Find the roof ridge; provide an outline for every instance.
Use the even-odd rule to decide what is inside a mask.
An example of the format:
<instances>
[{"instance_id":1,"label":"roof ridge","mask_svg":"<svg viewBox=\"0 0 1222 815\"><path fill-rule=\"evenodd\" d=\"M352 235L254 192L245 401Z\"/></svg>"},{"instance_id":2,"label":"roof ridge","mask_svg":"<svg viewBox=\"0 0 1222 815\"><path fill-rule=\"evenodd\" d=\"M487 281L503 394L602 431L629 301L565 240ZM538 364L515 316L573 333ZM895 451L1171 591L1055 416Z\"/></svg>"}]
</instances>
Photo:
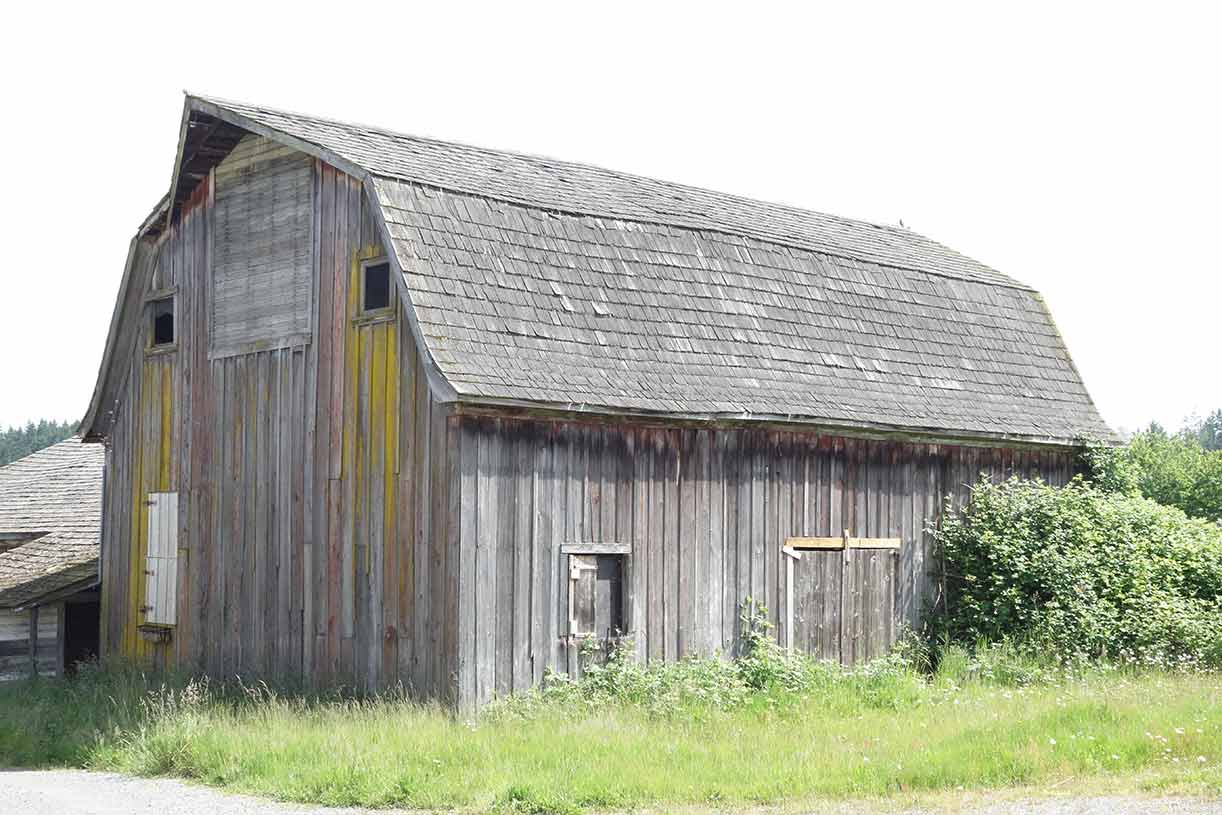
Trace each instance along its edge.
<instances>
[{"instance_id":1,"label":"roof ridge","mask_svg":"<svg viewBox=\"0 0 1222 815\"><path fill-rule=\"evenodd\" d=\"M234 106L349 128L361 129L386 137L433 145L445 148L458 147L492 157L512 157L552 166L556 169L571 168L592 171L630 182L641 182L688 193L719 198L736 204L781 211L789 216L825 219L852 227L876 229L906 240L924 242L950 255L981 267L999 279L983 280L970 275L883 260L866 252L853 253L850 249L791 236L763 235L746 227L735 228L728 224L695 224L680 217L665 218L619 213L593 207L569 206L466 188L461 185L399 173L371 169L356 161L369 175L513 204L537 210L701 230L739 236L787 247L817 251L833 256L930 274L937 277L1028 291L1035 289L926 235L908 228L715 189L618 170L596 164L513 150L490 148L461 141L409 134L384 127L309 113L185 91L187 96L242 114Z\"/></svg>"},{"instance_id":2,"label":"roof ridge","mask_svg":"<svg viewBox=\"0 0 1222 815\"><path fill-rule=\"evenodd\" d=\"M803 243L798 240L763 235L724 227L686 223L678 219L666 220L587 210L571 207L547 205L539 202L498 195L484 191L477 191L415 178L378 172L370 174L373 178L407 184L461 196L489 200L538 211L576 217L604 218L630 223L671 227L692 231L730 235L746 238L761 243L812 252L826 256L952 280L986 286L1038 293L1035 288L997 272L999 276L1006 277L1008 282L980 280L944 271L921 267L915 264L905 265L897 261L862 256L840 247L815 246L813 242ZM956 250L922 235L924 239L950 252L960 254ZM379 201L379 206L388 206L387 202Z\"/></svg>"},{"instance_id":3,"label":"roof ridge","mask_svg":"<svg viewBox=\"0 0 1222 815\"><path fill-rule=\"evenodd\" d=\"M491 155L510 156L599 171L626 179L646 181L703 193L734 198L742 202L782 208L799 213L817 215L855 224L882 229L904 235L916 235L927 240L931 239L907 228L854 216L849 216L812 209L794 204L769 200L702 186L619 170L599 164L516 150L489 147L459 140L420 135L393 130L383 126L314 114L285 108L265 106L239 100L186 92L188 96L221 106L236 105L261 109L270 112L295 116L347 127L360 128L383 135L444 146L457 146ZM447 189L444 185L403 177L401 179ZM401 177L370 172L385 177ZM479 193L490 198L498 197ZM535 207L544 208L536 202ZM456 189L455 192L470 192Z\"/></svg>"}]
</instances>

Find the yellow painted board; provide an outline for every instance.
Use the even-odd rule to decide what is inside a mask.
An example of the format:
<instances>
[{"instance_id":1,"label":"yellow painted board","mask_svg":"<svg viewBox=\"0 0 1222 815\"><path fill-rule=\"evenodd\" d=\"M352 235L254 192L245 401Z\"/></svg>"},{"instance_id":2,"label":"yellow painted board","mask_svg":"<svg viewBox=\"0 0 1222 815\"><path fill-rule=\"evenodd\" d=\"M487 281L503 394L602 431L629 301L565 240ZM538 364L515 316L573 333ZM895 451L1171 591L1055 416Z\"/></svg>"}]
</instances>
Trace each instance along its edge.
<instances>
[{"instance_id":1,"label":"yellow painted board","mask_svg":"<svg viewBox=\"0 0 1222 815\"><path fill-rule=\"evenodd\" d=\"M849 541L850 548L873 549L901 549L902 540L899 538L850 538Z\"/></svg>"},{"instance_id":2,"label":"yellow painted board","mask_svg":"<svg viewBox=\"0 0 1222 815\"><path fill-rule=\"evenodd\" d=\"M785 540L784 546L796 549L843 549L845 540L841 537L790 537Z\"/></svg>"},{"instance_id":3,"label":"yellow painted board","mask_svg":"<svg viewBox=\"0 0 1222 815\"><path fill-rule=\"evenodd\" d=\"M849 548L874 549L899 549L903 541L899 538L878 538L840 537L791 537L785 539L784 546L795 549L818 549L839 550L845 547L846 539Z\"/></svg>"},{"instance_id":4,"label":"yellow painted board","mask_svg":"<svg viewBox=\"0 0 1222 815\"><path fill-rule=\"evenodd\" d=\"M170 491L170 478L172 447L172 389L173 367L170 363L166 362L159 365L160 371L160 437L158 441L160 446L158 481L157 485L158 491Z\"/></svg>"}]
</instances>

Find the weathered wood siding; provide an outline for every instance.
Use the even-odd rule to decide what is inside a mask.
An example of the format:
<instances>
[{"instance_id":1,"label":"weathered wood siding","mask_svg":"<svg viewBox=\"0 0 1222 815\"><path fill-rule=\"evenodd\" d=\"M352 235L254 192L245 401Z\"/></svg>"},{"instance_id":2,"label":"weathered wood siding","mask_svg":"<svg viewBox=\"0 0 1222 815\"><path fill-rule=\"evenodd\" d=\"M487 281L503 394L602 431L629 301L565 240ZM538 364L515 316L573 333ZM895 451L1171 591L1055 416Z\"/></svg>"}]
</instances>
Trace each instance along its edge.
<instances>
[{"instance_id":1,"label":"weathered wood siding","mask_svg":"<svg viewBox=\"0 0 1222 815\"><path fill-rule=\"evenodd\" d=\"M178 343L173 349L149 349L150 320L145 312L128 340L133 347L118 398L120 404L108 446L103 517L101 642L104 653L108 649L160 665L169 665L171 655L166 645L142 641L136 629L144 620L146 558L148 553L148 493L178 491L183 412L176 410L184 379L179 360L192 346L182 329L190 323L189 298L179 291L175 332ZM176 290L180 278L194 273L195 245L200 242L208 188L204 183L190 202L191 208L184 213L180 239L137 243L132 273L139 276L143 295Z\"/></svg>"},{"instance_id":2,"label":"weathered wood siding","mask_svg":"<svg viewBox=\"0 0 1222 815\"><path fill-rule=\"evenodd\" d=\"M558 544L579 543L630 543L627 622L640 658L652 661L735 650L739 640L739 604L749 596L766 604L778 630L787 615L782 543L791 536L897 537L904 541L894 570L883 569L888 553L855 552L850 579L860 595L850 598L849 660L876 655L901 624L916 625L935 587L926 522L936 521L945 495L964 502L978 472L998 477L1013 471L1061 485L1071 476L1071 457L1066 453L896 442L746 428L692 429L469 416L451 418L458 442L457 501L451 531L460 564L459 655L460 703L467 706L537 683L546 667L564 672L576 667L576 649L564 641L568 582L557 559ZM801 646L810 649L822 631L840 623L810 599L800 599L802 612L794 626ZM821 588L803 571L794 594L842 590L839 581Z\"/></svg>"},{"instance_id":3,"label":"weathered wood siding","mask_svg":"<svg viewBox=\"0 0 1222 815\"><path fill-rule=\"evenodd\" d=\"M248 353L254 350L304 344L310 338L313 271L312 233L313 225L314 160L308 156L264 137L248 135L215 167L215 231L210 333L211 352L214 356Z\"/></svg>"},{"instance_id":4,"label":"weathered wood siding","mask_svg":"<svg viewBox=\"0 0 1222 815\"><path fill-rule=\"evenodd\" d=\"M632 548L624 575L625 619L641 659L666 660L738 648L738 606L748 595L766 604L778 629L798 647L849 661L879 653L904 623L915 625L935 586L925 528L949 493L961 502L976 474L1019 472L1062 484L1070 475L1070 453L872 440L741 426L709 427L498 417L454 410L435 400L403 306L378 314L360 314L360 264L384 254L377 223L361 182L319 161L310 162L308 335L301 342L262 344L217 356L211 339L217 239L215 171L198 186L167 230L135 246L131 272L142 297L176 297L176 345L149 349L149 320L124 328L128 351L109 442L103 535L103 652L223 676L304 677L317 684L371 687L403 683L420 695L468 706L537 684L546 669L577 671L576 647L566 640L568 601L560 544L627 544ZM176 624L167 643L144 639L149 493L175 493L178 501ZM855 553L850 565L807 557L797 569L791 610L781 545L788 536L835 536L847 529L853 536L901 538L900 555Z\"/></svg>"},{"instance_id":5,"label":"weathered wood siding","mask_svg":"<svg viewBox=\"0 0 1222 815\"><path fill-rule=\"evenodd\" d=\"M360 262L384 255L368 202L357 180L321 164L318 249L320 274L316 401L312 472L314 511L308 540L318 540L311 559L312 591L307 592L312 628L312 673L320 682L351 683L364 687L402 683L425 697L452 698L453 632L445 632L454 585L446 563L445 505L445 411L432 397L402 308L374 317L359 315Z\"/></svg>"},{"instance_id":6,"label":"weathered wood siding","mask_svg":"<svg viewBox=\"0 0 1222 815\"><path fill-rule=\"evenodd\" d=\"M0 681L28 678L31 674L31 662L29 646L31 611L16 612L9 610L0 610ZM35 658L38 674L44 676L54 676L57 671L59 648L59 630L58 619L61 606L51 605L38 609L36 654Z\"/></svg>"},{"instance_id":7,"label":"weathered wood siding","mask_svg":"<svg viewBox=\"0 0 1222 815\"><path fill-rule=\"evenodd\" d=\"M214 179L203 180L174 223L156 240L137 245L133 277L146 293L174 292L177 299L176 348L146 352L147 324L134 333L122 395L109 442L103 552L103 652L225 676L304 676L320 684L407 684L422 695L452 698L454 626L445 631L453 582L446 573L445 496L445 415L426 387L420 360L401 308L373 320L357 317L360 261L383 252L360 182L319 162L311 162L312 208L307 248L312 272L307 343L213 355L210 328L216 245ZM169 643L146 642L139 634L146 604L143 565L147 550L147 497L150 492L177 492L179 503L177 622Z\"/></svg>"}]
</instances>

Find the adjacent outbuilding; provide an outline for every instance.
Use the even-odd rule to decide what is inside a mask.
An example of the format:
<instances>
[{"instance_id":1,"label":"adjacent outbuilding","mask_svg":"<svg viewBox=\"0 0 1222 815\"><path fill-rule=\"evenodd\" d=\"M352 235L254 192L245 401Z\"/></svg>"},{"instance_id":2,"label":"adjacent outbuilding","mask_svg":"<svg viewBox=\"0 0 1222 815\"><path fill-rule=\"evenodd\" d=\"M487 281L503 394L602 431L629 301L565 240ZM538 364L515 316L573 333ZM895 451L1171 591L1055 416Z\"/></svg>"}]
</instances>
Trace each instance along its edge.
<instances>
[{"instance_id":1,"label":"adjacent outbuilding","mask_svg":"<svg viewBox=\"0 0 1222 815\"><path fill-rule=\"evenodd\" d=\"M884 653L904 625L919 625L940 587L925 529L983 473L1068 481L1080 436L1109 437L1042 298L1028 286L906 228L863 222L558 160L459 145L261 107L188 96L170 189L134 235L84 436L108 444L103 550L103 651L222 676L296 676L317 684L411 687L418 695L468 707L538 684L547 669L576 673L588 642L618 640L649 661L737 650L740 606L748 597L764 604L785 645L849 663Z\"/></svg>"},{"instance_id":2,"label":"adjacent outbuilding","mask_svg":"<svg viewBox=\"0 0 1222 815\"><path fill-rule=\"evenodd\" d=\"M101 521L104 450L73 437L0 468L0 680L34 676L62 676L80 662L97 656L99 628L98 561Z\"/></svg>"}]
</instances>

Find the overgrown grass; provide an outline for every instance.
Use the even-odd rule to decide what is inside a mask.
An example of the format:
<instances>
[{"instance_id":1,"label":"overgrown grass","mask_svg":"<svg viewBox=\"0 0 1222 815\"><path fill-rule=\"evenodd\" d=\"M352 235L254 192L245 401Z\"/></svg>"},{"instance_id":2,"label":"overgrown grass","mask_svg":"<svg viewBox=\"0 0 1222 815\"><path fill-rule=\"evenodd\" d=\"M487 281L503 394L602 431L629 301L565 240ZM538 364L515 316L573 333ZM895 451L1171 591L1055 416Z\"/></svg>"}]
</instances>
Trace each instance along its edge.
<instances>
[{"instance_id":1,"label":"overgrown grass","mask_svg":"<svg viewBox=\"0 0 1222 815\"><path fill-rule=\"evenodd\" d=\"M0 688L0 765L74 765L146 775L176 775L235 791L323 804L560 813L648 806L764 804L821 797L889 796L1100 779L1141 778L1141 784L1215 794L1222 791L1222 677L1211 673L1142 672L1099 668L1071 676L995 646L972 655L953 647L940 655L936 672L922 672L909 652L854 670L783 657L766 647L751 662L695 661L646 669L615 658L577 682L554 680L541 692L499 702L470 722L391 693L368 699L282 695L269 689L150 680L129 669L89 672L75 681L19 683Z\"/></svg>"}]
</instances>

